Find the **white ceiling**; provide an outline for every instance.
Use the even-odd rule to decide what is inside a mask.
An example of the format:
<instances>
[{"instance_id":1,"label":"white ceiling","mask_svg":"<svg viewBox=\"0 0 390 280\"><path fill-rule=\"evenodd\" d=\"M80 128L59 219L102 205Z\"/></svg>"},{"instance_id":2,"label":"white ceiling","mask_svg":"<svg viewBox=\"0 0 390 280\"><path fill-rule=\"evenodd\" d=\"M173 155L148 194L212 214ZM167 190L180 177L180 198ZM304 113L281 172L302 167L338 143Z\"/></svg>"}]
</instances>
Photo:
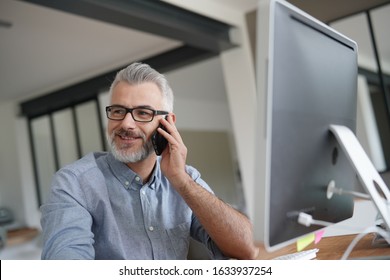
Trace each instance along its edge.
<instances>
[{"instance_id":1,"label":"white ceiling","mask_svg":"<svg viewBox=\"0 0 390 280\"><path fill-rule=\"evenodd\" d=\"M17 99L54 90L114 69L134 60L147 57L180 45L181 43L164 38L130 29L70 14L24 2L11 0L0 0L0 19L13 25L9 28L0 28L0 100Z\"/></svg>"},{"instance_id":2,"label":"white ceiling","mask_svg":"<svg viewBox=\"0 0 390 280\"><path fill-rule=\"evenodd\" d=\"M181 42L110 24L66 13L21 1L9 0L0 0L0 22L10 23L8 27L0 24L0 102L11 100L21 100L56 90L117 68L129 62L148 57L181 45ZM228 5L231 9L245 13L256 8L257 0L207 0L219 5ZM171 3L180 2L184 4L194 0L164 0ZM310 3L315 0L300 1L305 2ZM363 0L370 2L383 0ZM316 0L322 2L326 0Z\"/></svg>"}]
</instances>

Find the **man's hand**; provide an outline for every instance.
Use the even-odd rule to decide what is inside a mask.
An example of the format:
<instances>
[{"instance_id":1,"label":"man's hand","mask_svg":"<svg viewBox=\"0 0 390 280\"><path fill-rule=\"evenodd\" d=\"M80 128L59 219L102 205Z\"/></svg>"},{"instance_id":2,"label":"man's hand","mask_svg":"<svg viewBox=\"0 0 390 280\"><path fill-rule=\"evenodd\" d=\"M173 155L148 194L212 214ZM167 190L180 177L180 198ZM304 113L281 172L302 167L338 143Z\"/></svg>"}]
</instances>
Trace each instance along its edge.
<instances>
[{"instance_id":1,"label":"man's hand","mask_svg":"<svg viewBox=\"0 0 390 280\"><path fill-rule=\"evenodd\" d=\"M163 151L162 155L161 164L161 169L164 174L173 186L177 189L183 187L187 185L188 180L191 180L190 176L187 174L185 169L187 153L187 148L184 143L174 123L175 121L175 114L169 114L166 121L164 118L160 120L161 124L165 127L167 131L166 131L158 127L158 132L166 138L168 142L167 148Z\"/></svg>"}]
</instances>

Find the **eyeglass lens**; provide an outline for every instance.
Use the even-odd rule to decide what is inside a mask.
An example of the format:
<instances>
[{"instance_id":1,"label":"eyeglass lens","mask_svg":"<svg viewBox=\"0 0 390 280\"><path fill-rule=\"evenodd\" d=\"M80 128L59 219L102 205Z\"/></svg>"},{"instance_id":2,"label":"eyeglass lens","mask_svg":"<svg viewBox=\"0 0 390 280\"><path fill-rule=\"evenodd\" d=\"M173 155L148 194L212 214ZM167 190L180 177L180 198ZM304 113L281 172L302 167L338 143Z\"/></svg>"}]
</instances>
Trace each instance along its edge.
<instances>
[{"instance_id":1,"label":"eyeglass lens","mask_svg":"<svg viewBox=\"0 0 390 280\"><path fill-rule=\"evenodd\" d=\"M111 106L107 108L107 116L109 119L118 120L123 120L128 112L130 112L134 120L137 121L145 122L152 121L154 117L154 110L146 108L136 108L130 109L118 106Z\"/></svg>"}]
</instances>

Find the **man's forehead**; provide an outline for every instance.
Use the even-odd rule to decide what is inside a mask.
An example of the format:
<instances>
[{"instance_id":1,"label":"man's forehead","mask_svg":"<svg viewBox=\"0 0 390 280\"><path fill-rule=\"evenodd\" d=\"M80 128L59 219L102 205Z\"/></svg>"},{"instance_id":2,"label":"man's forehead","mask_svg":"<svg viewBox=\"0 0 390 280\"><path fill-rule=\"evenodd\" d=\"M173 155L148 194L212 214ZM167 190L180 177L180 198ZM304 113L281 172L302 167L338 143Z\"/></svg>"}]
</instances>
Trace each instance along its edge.
<instances>
[{"instance_id":1,"label":"man's forehead","mask_svg":"<svg viewBox=\"0 0 390 280\"><path fill-rule=\"evenodd\" d=\"M126 102L132 103L132 106L153 106L151 107L159 106L160 108L162 101L163 97L161 92L157 85L151 82L149 82L138 84L131 84L123 82L119 82L113 89L111 100L112 104L120 102L123 106L127 104L122 104L123 102L128 103Z\"/></svg>"}]
</instances>

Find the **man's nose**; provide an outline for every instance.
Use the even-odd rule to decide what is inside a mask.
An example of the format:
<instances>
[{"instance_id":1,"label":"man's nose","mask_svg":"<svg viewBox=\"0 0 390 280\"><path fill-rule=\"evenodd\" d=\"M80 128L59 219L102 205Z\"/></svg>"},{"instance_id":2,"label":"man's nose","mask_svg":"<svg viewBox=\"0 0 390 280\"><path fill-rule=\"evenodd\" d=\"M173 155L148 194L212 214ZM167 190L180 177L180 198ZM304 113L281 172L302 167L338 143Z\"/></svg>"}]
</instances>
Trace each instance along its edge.
<instances>
[{"instance_id":1,"label":"man's nose","mask_svg":"<svg viewBox=\"0 0 390 280\"><path fill-rule=\"evenodd\" d=\"M136 122L133 117L131 113L129 111L125 116L125 117L122 121L122 126L126 127L127 128L135 128L136 126Z\"/></svg>"}]
</instances>

